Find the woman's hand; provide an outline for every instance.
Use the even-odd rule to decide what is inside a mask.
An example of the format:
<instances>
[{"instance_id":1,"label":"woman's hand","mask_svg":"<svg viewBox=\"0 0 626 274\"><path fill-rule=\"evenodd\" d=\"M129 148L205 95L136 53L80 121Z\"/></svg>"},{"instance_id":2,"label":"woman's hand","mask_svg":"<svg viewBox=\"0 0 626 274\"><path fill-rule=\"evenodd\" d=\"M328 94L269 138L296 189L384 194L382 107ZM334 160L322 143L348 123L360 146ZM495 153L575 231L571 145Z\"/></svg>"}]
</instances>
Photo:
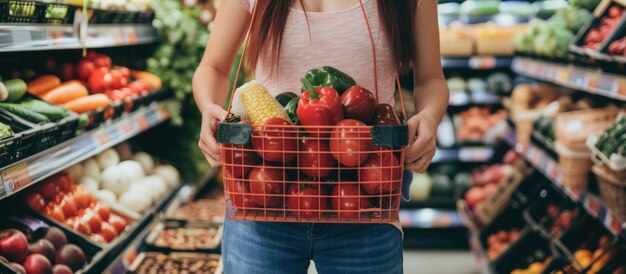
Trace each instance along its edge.
<instances>
[{"instance_id":1,"label":"woman's hand","mask_svg":"<svg viewBox=\"0 0 626 274\"><path fill-rule=\"evenodd\" d=\"M423 111L409 119L408 123L409 133L409 142L410 144L406 151L405 160L405 168L420 173L424 173L430 164L436 152L436 136L439 122L435 115L430 115L425 111Z\"/></svg>"},{"instance_id":2,"label":"woman's hand","mask_svg":"<svg viewBox=\"0 0 626 274\"><path fill-rule=\"evenodd\" d=\"M226 111L220 106L211 103L202 114L202 122L200 134L200 140L198 144L204 155L211 167L216 167L221 165L221 152L220 147L215 138L215 132L217 128L217 123L225 117Z\"/></svg>"}]
</instances>

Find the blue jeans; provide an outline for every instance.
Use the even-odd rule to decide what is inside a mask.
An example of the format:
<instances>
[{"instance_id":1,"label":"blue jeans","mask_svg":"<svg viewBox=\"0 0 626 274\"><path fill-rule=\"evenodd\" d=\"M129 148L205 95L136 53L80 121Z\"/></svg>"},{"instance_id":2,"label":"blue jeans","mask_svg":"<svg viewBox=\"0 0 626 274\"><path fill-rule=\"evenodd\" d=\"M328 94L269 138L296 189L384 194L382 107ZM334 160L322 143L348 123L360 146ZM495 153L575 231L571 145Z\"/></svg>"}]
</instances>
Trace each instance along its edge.
<instances>
[{"instance_id":1,"label":"blue jeans","mask_svg":"<svg viewBox=\"0 0 626 274\"><path fill-rule=\"evenodd\" d=\"M272 274L276 273L295 274L306 273L312 259L319 274L336 273L349 273L362 274L369 273L394 274L403 272L402 243L401 232L391 224L326 224L292 223L248 222L226 220L224 224L222 252L225 274Z\"/></svg>"}]
</instances>

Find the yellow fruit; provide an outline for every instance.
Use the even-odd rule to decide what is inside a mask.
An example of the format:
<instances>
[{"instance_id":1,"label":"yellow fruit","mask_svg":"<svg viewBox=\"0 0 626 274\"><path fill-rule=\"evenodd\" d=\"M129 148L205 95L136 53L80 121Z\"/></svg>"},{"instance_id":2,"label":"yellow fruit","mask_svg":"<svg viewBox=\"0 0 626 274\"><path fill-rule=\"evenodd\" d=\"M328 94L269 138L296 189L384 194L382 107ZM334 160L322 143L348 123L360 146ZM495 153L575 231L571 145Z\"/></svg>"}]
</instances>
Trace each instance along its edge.
<instances>
[{"instance_id":1,"label":"yellow fruit","mask_svg":"<svg viewBox=\"0 0 626 274\"><path fill-rule=\"evenodd\" d=\"M536 263L532 263L528 268L528 271L531 273L536 274L540 274L542 273L544 269L544 265L540 262L534 262Z\"/></svg>"},{"instance_id":2,"label":"yellow fruit","mask_svg":"<svg viewBox=\"0 0 626 274\"><path fill-rule=\"evenodd\" d=\"M580 262L581 260L586 259L590 260L592 255L590 251L586 249L579 249L581 250L577 250L574 254L575 259Z\"/></svg>"},{"instance_id":3,"label":"yellow fruit","mask_svg":"<svg viewBox=\"0 0 626 274\"><path fill-rule=\"evenodd\" d=\"M585 268L586 268L591 264L592 260L590 257L583 257L579 259L577 259L577 260L582 267Z\"/></svg>"},{"instance_id":4,"label":"yellow fruit","mask_svg":"<svg viewBox=\"0 0 626 274\"><path fill-rule=\"evenodd\" d=\"M598 258L604 253L604 249L603 248L599 248L593 252L592 260L593 258L594 260Z\"/></svg>"}]
</instances>

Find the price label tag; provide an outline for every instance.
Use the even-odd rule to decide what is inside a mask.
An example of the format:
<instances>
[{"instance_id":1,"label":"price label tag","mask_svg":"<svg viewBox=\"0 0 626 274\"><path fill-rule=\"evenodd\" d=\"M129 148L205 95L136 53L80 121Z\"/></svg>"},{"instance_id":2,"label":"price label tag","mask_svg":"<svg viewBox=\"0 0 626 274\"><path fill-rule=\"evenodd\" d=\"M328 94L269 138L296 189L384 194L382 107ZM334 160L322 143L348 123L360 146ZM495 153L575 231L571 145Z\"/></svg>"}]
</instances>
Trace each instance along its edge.
<instances>
[{"instance_id":1,"label":"price label tag","mask_svg":"<svg viewBox=\"0 0 626 274\"><path fill-rule=\"evenodd\" d=\"M569 77L569 70L566 68L561 67L558 70L557 76L558 75L555 79L557 82L566 83Z\"/></svg>"},{"instance_id":2,"label":"price label tag","mask_svg":"<svg viewBox=\"0 0 626 274\"><path fill-rule=\"evenodd\" d=\"M496 67L497 61L495 57L473 57L469 59L469 67L473 69L492 69Z\"/></svg>"},{"instance_id":3,"label":"price label tag","mask_svg":"<svg viewBox=\"0 0 626 274\"><path fill-rule=\"evenodd\" d=\"M2 171L2 177L5 189L7 194L10 194L15 192L22 188L26 187L31 183L31 179L29 173L28 167L26 163L21 163Z\"/></svg>"},{"instance_id":4,"label":"price label tag","mask_svg":"<svg viewBox=\"0 0 626 274\"><path fill-rule=\"evenodd\" d=\"M479 147L477 148L463 148L459 150L459 156L458 156L460 160L466 162L481 161L485 161L491 158L492 154L493 154L493 150L486 148Z\"/></svg>"},{"instance_id":5,"label":"price label tag","mask_svg":"<svg viewBox=\"0 0 626 274\"><path fill-rule=\"evenodd\" d=\"M94 142L97 146L101 146L105 144L107 144L111 141L111 137L105 129L102 129L97 132L93 134L92 139L93 137Z\"/></svg>"},{"instance_id":6,"label":"price label tag","mask_svg":"<svg viewBox=\"0 0 626 274\"><path fill-rule=\"evenodd\" d=\"M615 79L618 89L618 95L621 96L622 96L622 100L626 100L626 79L624 78L617 78Z\"/></svg>"},{"instance_id":7,"label":"price label tag","mask_svg":"<svg viewBox=\"0 0 626 274\"><path fill-rule=\"evenodd\" d=\"M465 93L455 92L454 94L453 92L449 98L449 104L454 106L457 105L462 105L468 103L469 99L469 96Z\"/></svg>"},{"instance_id":8,"label":"price label tag","mask_svg":"<svg viewBox=\"0 0 626 274\"><path fill-rule=\"evenodd\" d=\"M600 91L601 92L606 92L610 94L618 94L619 88L617 83L615 80L615 78L607 75L600 75L597 82L597 87Z\"/></svg>"},{"instance_id":9,"label":"price label tag","mask_svg":"<svg viewBox=\"0 0 626 274\"><path fill-rule=\"evenodd\" d=\"M128 135L132 132L133 128L132 124L130 122L126 121L124 121L120 126L120 130L124 135Z\"/></svg>"},{"instance_id":10,"label":"price label tag","mask_svg":"<svg viewBox=\"0 0 626 274\"><path fill-rule=\"evenodd\" d=\"M143 116L136 118L136 122L140 131L143 131L147 129L148 128L148 124L146 118Z\"/></svg>"},{"instance_id":11,"label":"price label tag","mask_svg":"<svg viewBox=\"0 0 626 274\"><path fill-rule=\"evenodd\" d=\"M586 73L582 71L575 69L571 69L569 75L569 77L567 82L578 87L587 87L587 82Z\"/></svg>"},{"instance_id":12,"label":"price label tag","mask_svg":"<svg viewBox=\"0 0 626 274\"><path fill-rule=\"evenodd\" d=\"M122 45L124 41L123 42L123 37L122 33L118 32L114 32L112 33L113 39L113 44L116 45Z\"/></svg>"}]
</instances>

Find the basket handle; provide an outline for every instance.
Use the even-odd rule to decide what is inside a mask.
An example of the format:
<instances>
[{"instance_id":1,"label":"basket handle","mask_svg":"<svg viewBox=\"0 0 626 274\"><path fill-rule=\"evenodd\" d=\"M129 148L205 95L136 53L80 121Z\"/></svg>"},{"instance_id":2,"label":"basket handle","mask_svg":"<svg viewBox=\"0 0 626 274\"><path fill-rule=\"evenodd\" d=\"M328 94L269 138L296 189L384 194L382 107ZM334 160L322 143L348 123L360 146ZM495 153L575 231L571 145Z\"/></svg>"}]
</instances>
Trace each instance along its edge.
<instances>
[{"instance_id":1,"label":"basket handle","mask_svg":"<svg viewBox=\"0 0 626 274\"><path fill-rule=\"evenodd\" d=\"M238 81L244 59L248 48L251 30L252 25L255 23L254 20L257 9L256 0L253 4L250 22L246 31L244 47L242 51L237 69L230 93L231 95L229 99L227 111L224 120L226 120L230 115L237 82ZM375 93L376 103L378 103L378 85L377 68L375 44L368 18L363 4L363 0L359 0L361 9L367 28L372 50L373 70L375 85ZM403 95L399 77L399 72L396 72L396 84L399 95L403 117L406 124L406 113Z\"/></svg>"}]
</instances>

